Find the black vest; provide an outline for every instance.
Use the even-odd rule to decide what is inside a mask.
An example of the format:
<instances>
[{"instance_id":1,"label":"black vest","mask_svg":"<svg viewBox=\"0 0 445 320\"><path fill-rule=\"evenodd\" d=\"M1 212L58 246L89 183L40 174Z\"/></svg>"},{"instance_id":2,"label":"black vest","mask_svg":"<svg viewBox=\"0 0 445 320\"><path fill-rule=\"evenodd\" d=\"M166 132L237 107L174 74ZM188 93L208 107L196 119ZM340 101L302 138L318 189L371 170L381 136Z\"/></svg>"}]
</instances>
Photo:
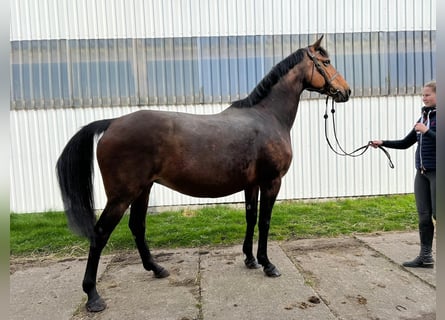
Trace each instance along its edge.
<instances>
[{"instance_id":1,"label":"black vest","mask_svg":"<svg viewBox=\"0 0 445 320\"><path fill-rule=\"evenodd\" d=\"M431 133L421 134L417 134L417 139L418 145L416 151L416 169L436 170L436 139L435 135L436 131L436 107L422 107L422 116L418 122L422 122L428 126L430 130L434 132L434 136L431 136Z\"/></svg>"}]
</instances>

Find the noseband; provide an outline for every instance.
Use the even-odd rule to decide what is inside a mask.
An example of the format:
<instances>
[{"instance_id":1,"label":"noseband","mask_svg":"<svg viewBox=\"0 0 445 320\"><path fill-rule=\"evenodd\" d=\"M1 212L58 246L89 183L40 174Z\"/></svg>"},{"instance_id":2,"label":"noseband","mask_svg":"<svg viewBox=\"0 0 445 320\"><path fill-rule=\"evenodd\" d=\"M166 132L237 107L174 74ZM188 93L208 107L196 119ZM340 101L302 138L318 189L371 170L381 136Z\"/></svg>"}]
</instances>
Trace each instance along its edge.
<instances>
[{"instance_id":1,"label":"noseband","mask_svg":"<svg viewBox=\"0 0 445 320\"><path fill-rule=\"evenodd\" d=\"M322 66L320 62L310 50L308 46L306 49L308 55L313 62L313 67L312 71L311 82L314 74L314 70L317 69L318 72L322 75L325 80L325 84L324 86L319 92L323 94L327 94L333 96L334 96L339 93L339 90L335 89L332 85L332 81L339 75L338 71L336 71L334 75L329 78L328 75Z\"/></svg>"}]
</instances>

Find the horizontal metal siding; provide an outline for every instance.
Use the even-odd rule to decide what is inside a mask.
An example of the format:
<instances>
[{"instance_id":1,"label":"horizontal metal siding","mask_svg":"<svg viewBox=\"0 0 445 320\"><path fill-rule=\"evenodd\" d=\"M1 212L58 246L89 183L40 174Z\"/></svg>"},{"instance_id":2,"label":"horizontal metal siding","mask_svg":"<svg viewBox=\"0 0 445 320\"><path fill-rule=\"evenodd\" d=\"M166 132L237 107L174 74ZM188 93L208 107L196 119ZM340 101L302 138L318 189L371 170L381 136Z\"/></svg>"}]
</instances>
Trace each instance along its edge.
<instances>
[{"instance_id":1,"label":"horizontal metal siding","mask_svg":"<svg viewBox=\"0 0 445 320\"><path fill-rule=\"evenodd\" d=\"M298 48L307 46L315 40L314 35L267 35L255 36L180 38L124 39L43 40L12 42L11 85L11 109L36 108L106 106L228 103L246 96L274 65ZM419 94L424 83L435 77L435 31L406 31L385 33L352 33L328 34L323 43L331 54L334 65L345 77L352 87L354 96ZM318 97L318 94L304 93L303 98Z\"/></svg>"},{"instance_id":2,"label":"horizontal metal siding","mask_svg":"<svg viewBox=\"0 0 445 320\"><path fill-rule=\"evenodd\" d=\"M294 155L292 165L284 179L278 199L299 199L373 195L412 192L412 183L414 176L414 148L404 151L389 150L396 167L393 171L388 166L386 157L378 150L373 149L361 157L354 159L336 156L328 147L325 141L323 116L325 109L324 99L314 99L301 101L294 127L291 132ZM73 134L81 127L94 120L115 117L142 109L138 107L111 107L107 108L82 108L11 111L11 160L11 210L15 212L28 212L63 209L55 177L55 163L63 148ZM421 101L419 96L405 96L401 97L376 97L354 98L345 104L336 104L337 112L338 136L344 147L350 152L373 138L391 139L402 138L412 127L420 112ZM239 193L231 196L214 199L188 197L155 184L149 201L149 206L185 206L197 204L243 202L243 194ZM228 105L208 104L192 106L183 105L151 107L151 109L207 114L220 112ZM99 171L96 164L95 190L96 208L102 209L106 201Z\"/></svg>"},{"instance_id":3,"label":"horizontal metal siding","mask_svg":"<svg viewBox=\"0 0 445 320\"><path fill-rule=\"evenodd\" d=\"M355 96L419 93L423 83L435 77L435 1L391 1L313 0L296 2L289 0L210 1L188 0L123 1L47 0L43 1L17 0L11 6L11 109L60 107L222 103L245 97L273 65L298 48L311 44L318 34L326 34L324 45L334 58L335 65L352 85ZM317 97L307 93L302 97Z\"/></svg>"}]
</instances>

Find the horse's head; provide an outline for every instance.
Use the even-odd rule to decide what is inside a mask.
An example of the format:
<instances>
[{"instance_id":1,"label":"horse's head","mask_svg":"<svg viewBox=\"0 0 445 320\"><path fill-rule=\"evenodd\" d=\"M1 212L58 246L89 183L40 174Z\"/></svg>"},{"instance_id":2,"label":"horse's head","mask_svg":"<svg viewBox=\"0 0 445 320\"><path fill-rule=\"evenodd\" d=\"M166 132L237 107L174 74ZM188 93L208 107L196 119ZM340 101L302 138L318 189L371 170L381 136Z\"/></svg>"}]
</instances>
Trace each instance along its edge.
<instances>
[{"instance_id":1,"label":"horse's head","mask_svg":"<svg viewBox=\"0 0 445 320\"><path fill-rule=\"evenodd\" d=\"M305 49L308 57L307 62L309 66L306 70L307 70L305 77L306 81L306 89L310 91L315 91L332 97L337 102L345 102L348 100L351 93L350 87L343 77L334 67L331 63L330 59L325 49L323 49L320 45L323 35L316 42Z\"/></svg>"}]
</instances>

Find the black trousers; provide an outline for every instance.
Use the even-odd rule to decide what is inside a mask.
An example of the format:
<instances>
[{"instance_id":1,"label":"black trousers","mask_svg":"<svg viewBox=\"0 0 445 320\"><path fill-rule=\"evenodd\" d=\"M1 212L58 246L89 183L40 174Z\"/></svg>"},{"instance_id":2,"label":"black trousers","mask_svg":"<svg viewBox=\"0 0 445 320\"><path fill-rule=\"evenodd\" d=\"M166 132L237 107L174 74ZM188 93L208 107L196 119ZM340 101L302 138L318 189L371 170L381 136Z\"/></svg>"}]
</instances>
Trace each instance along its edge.
<instances>
[{"instance_id":1,"label":"black trousers","mask_svg":"<svg viewBox=\"0 0 445 320\"><path fill-rule=\"evenodd\" d=\"M417 170L414 183L414 190L419 221L419 232L421 245L431 249L434 235L434 225L432 221L432 217L436 218L436 171L426 171L422 173L420 170Z\"/></svg>"}]
</instances>

